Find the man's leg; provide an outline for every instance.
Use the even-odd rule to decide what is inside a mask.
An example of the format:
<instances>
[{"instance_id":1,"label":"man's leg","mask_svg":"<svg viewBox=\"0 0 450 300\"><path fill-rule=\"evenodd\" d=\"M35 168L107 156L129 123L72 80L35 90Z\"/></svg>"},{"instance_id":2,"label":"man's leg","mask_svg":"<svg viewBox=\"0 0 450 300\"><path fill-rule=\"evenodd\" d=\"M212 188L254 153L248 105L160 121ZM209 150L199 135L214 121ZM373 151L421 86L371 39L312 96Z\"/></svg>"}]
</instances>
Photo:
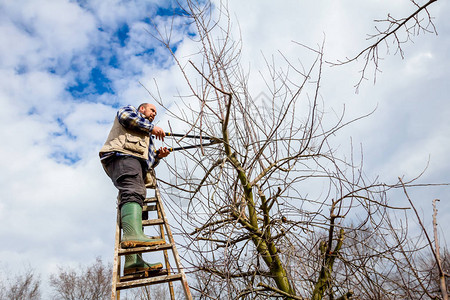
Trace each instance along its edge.
<instances>
[{"instance_id":1,"label":"man's leg","mask_svg":"<svg viewBox=\"0 0 450 300\"><path fill-rule=\"evenodd\" d=\"M138 159L131 157L117 157L112 160L105 166L105 170L119 191L119 209L121 209L121 221L123 230L123 234L121 246L125 248L163 244L165 240L159 239L152 239L146 236L142 230L142 208L143 202L146 196L146 190L144 182L141 164ZM135 254L125 256L124 274L129 274L141 271L151 271L161 269L162 263L150 264L144 261L141 255Z\"/></svg>"},{"instance_id":2,"label":"man's leg","mask_svg":"<svg viewBox=\"0 0 450 300\"><path fill-rule=\"evenodd\" d=\"M113 183L119 191L119 209L126 203L131 202L136 202L142 207L146 194L146 187L143 178L141 162L136 158L128 156L120 156L111 160L105 167L106 172L113 182Z\"/></svg>"},{"instance_id":3,"label":"man's leg","mask_svg":"<svg viewBox=\"0 0 450 300\"><path fill-rule=\"evenodd\" d=\"M148 271L159 271L163 267L162 263L158 262L153 264L148 263L143 260L142 254L133 254L131 255L125 255L124 274L125 275Z\"/></svg>"}]
</instances>

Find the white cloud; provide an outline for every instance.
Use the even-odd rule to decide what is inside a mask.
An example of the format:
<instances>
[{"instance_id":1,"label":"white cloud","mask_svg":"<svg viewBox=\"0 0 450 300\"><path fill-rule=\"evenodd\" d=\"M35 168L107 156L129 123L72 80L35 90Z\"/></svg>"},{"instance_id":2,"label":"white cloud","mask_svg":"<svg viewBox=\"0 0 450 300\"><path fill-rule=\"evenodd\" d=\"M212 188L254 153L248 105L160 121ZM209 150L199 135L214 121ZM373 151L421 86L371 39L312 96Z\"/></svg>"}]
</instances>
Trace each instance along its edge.
<instances>
[{"instance_id":1,"label":"white cloud","mask_svg":"<svg viewBox=\"0 0 450 300\"><path fill-rule=\"evenodd\" d=\"M23 65L29 68L48 68L62 63L67 64L65 59L69 59L74 52L84 49L95 37L95 21L92 16L73 2L60 0L62 1L22 1L14 2L6 1L2 6L3 21L9 32L6 32L9 42L4 44L9 46L1 52L9 54L15 67Z\"/></svg>"},{"instance_id":2,"label":"white cloud","mask_svg":"<svg viewBox=\"0 0 450 300\"><path fill-rule=\"evenodd\" d=\"M114 30L121 26L124 23L131 23L138 19L152 16L155 10L158 5L167 5L166 1L156 0L149 1L143 0L132 1L110 0L94 0L86 2L86 5L97 17L102 25L110 28Z\"/></svg>"},{"instance_id":3,"label":"white cloud","mask_svg":"<svg viewBox=\"0 0 450 300\"><path fill-rule=\"evenodd\" d=\"M434 63L432 62L433 58L433 54L429 52L422 52L424 53L419 53L410 59L409 59L405 65L406 72L411 76L419 77L426 76L430 73L431 73L430 66Z\"/></svg>"},{"instance_id":4,"label":"white cloud","mask_svg":"<svg viewBox=\"0 0 450 300\"><path fill-rule=\"evenodd\" d=\"M32 38L25 32L19 29L11 23L2 22L0 25L0 29L3 34L0 37L0 61L3 68L15 68L21 65L27 65L30 58L29 56L33 56L33 53L37 51L37 46L34 42Z\"/></svg>"}]
</instances>

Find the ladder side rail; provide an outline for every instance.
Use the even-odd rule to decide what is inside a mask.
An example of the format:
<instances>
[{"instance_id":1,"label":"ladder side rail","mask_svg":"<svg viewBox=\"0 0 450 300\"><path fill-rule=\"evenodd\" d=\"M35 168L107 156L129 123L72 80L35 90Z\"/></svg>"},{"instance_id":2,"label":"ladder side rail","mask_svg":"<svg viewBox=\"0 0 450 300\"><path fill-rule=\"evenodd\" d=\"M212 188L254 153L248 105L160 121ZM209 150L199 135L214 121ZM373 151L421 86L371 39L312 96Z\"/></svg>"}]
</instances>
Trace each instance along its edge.
<instances>
[{"instance_id":1,"label":"ladder side rail","mask_svg":"<svg viewBox=\"0 0 450 300\"><path fill-rule=\"evenodd\" d=\"M163 250L164 259L166 268L168 275L171 275L171 268L170 264L167 250ZM162 219L161 208L161 199L157 197L157 202L156 206L157 210L157 215L158 219ZM170 281L168 283L171 300L175 300L175 296L174 292L173 283L174 282ZM163 224L159 225L161 236L164 240L165 238L165 232Z\"/></svg>"},{"instance_id":2,"label":"ladder side rail","mask_svg":"<svg viewBox=\"0 0 450 300\"><path fill-rule=\"evenodd\" d=\"M162 218L164 222L164 227L165 225L167 235L171 244L173 245L172 250L178 271L182 278L182 282L183 288L187 300L192 300L192 296L188 285L186 276L183 267L182 268L180 257L177 250L170 227L169 225L168 227L168 221L162 203L160 192L158 187L155 187L155 194L160 204L159 206L161 213Z\"/></svg>"},{"instance_id":3,"label":"ladder side rail","mask_svg":"<svg viewBox=\"0 0 450 300\"><path fill-rule=\"evenodd\" d=\"M112 292L111 299L114 300L119 300L120 298L120 292L121 291L117 290L117 285L120 279L120 265L121 259L119 255L120 235L121 235L120 222L120 211L121 210L117 209L117 213L116 230L115 236L114 257L113 265L112 284Z\"/></svg>"}]
</instances>

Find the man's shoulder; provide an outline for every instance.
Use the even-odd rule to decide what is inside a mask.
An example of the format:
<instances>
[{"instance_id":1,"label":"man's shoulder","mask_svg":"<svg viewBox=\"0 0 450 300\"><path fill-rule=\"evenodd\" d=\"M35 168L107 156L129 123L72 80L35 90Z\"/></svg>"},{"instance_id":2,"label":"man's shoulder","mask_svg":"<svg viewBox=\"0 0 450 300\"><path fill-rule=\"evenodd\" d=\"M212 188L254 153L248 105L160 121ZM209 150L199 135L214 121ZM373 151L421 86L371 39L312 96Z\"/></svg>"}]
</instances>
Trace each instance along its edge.
<instances>
[{"instance_id":1,"label":"man's shoulder","mask_svg":"<svg viewBox=\"0 0 450 300\"><path fill-rule=\"evenodd\" d=\"M120 119L127 118L134 118L132 119L139 117L140 115L138 111L135 107L131 105L127 105L119 109L117 113L117 117Z\"/></svg>"},{"instance_id":2,"label":"man's shoulder","mask_svg":"<svg viewBox=\"0 0 450 300\"><path fill-rule=\"evenodd\" d=\"M127 105L122 107L118 110L119 112L124 111L132 111L137 112L136 106L135 108L133 105Z\"/></svg>"}]
</instances>

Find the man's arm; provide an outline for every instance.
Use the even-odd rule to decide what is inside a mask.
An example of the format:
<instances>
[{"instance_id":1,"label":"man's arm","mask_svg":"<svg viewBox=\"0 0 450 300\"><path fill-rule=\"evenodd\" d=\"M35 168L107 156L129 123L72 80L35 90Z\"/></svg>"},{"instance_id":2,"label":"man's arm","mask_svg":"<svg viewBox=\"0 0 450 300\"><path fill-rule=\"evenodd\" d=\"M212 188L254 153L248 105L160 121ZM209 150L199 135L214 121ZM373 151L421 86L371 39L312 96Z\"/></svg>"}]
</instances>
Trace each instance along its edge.
<instances>
[{"instance_id":1,"label":"man's arm","mask_svg":"<svg viewBox=\"0 0 450 300\"><path fill-rule=\"evenodd\" d=\"M117 114L118 120L120 124L126 128L134 130L143 131L149 133L151 133L154 128L154 124L153 124L147 119L141 116L137 110L137 109L130 105L120 108Z\"/></svg>"}]
</instances>

